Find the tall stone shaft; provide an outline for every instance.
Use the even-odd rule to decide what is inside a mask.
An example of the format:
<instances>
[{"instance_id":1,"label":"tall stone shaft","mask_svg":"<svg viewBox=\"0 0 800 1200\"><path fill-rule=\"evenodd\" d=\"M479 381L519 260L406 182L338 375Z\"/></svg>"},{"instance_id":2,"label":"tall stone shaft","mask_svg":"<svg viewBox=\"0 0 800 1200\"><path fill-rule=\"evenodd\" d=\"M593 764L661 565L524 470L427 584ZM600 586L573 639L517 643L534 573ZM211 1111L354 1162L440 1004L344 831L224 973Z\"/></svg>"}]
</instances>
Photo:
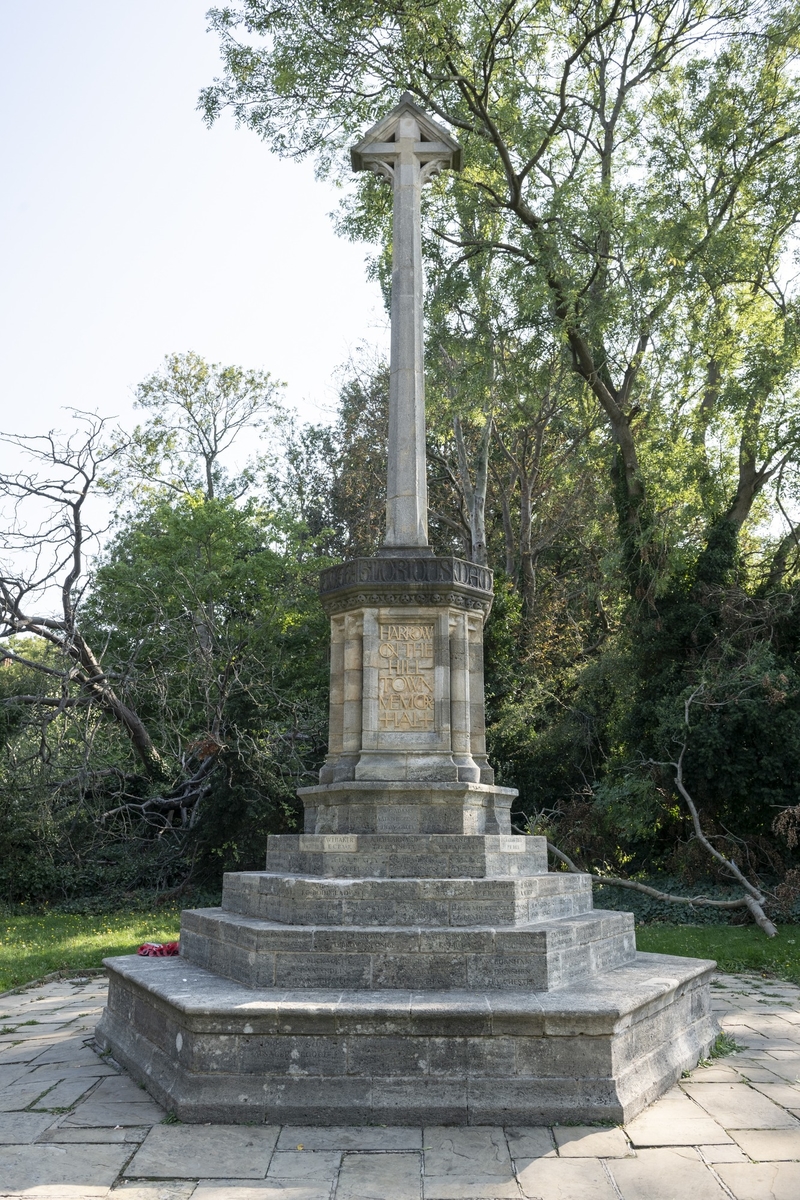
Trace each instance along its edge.
<instances>
[{"instance_id":1,"label":"tall stone shaft","mask_svg":"<svg viewBox=\"0 0 800 1200\"><path fill-rule=\"evenodd\" d=\"M424 376L423 279L421 243L420 198L423 183L443 168L459 169L460 147L443 128L429 119L406 94L390 115L371 129L351 153L354 170L372 169L386 176L393 185L393 249L386 527L383 555L429 555L427 519Z\"/></svg>"},{"instance_id":2,"label":"tall stone shaft","mask_svg":"<svg viewBox=\"0 0 800 1200\"><path fill-rule=\"evenodd\" d=\"M460 146L406 95L386 118L370 130L352 152L353 168L377 170L392 182L394 200L391 365L386 539L378 557L347 562L322 572L321 600L331 619L331 674L329 752L320 774L320 787L301 789L308 833L364 832L508 833L512 789L497 788L486 756L482 641L484 620L492 600L492 575L488 569L450 557L436 558L428 545L425 431L420 193L425 181L442 169L460 167Z\"/></svg>"}]
</instances>

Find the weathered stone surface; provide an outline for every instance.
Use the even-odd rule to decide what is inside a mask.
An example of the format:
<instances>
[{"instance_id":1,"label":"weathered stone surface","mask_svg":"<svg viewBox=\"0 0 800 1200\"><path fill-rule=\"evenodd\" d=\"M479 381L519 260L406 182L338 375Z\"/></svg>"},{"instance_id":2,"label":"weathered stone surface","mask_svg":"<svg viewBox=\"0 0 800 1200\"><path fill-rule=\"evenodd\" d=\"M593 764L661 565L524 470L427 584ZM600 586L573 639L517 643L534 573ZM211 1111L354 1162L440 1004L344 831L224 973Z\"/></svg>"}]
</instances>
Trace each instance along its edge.
<instances>
[{"instance_id":1,"label":"weathered stone surface","mask_svg":"<svg viewBox=\"0 0 800 1200\"><path fill-rule=\"evenodd\" d=\"M687 1148L675 1149L652 1149L639 1151L635 1159L611 1160L608 1166L624 1200L682 1200L685 1196L695 1200L727 1200L726 1194L709 1169L699 1158L696 1150Z\"/></svg>"},{"instance_id":2,"label":"weathered stone surface","mask_svg":"<svg viewBox=\"0 0 800 1200\"><path fill-rule=\"evenodd\" d=\"M752 1130L741 1129L731 1132L735 1141L750 1158L759 1161L800 1161L800 1130L786 1128L771 1130L758 1129Z\"/></svg>"},{"instance_id":3,"label":"weathered stone surface","mask_svg":"<svg viewBox=\"0 0 800 1200\"><path fill-rule=\"evenodd\" d=\"M685 1091L706 1111L728 1130L743 1129L766 1129L795 1128L800 1144L800 1122L759 1092L742 1083L703 1083L688 1085Z\"/></svg>"},{"instance_id":4,"label":"weathered stone surface","mask_svg":"<svg viewBox=\"0 0 800 1200\"><path fill-rule=\"evenodd\" d=\"M385 769L385 778L378 782L362 778L351 781L337 781L297 790L305 807L305 834L330 834L497 835L511 836L510 807L517 794L515 790L472 781L458 781L456 765L425 759L416 775L415 756L410 750L394 752Z\"/></svg>"},{"instance_id":5,"label":"weathered stone surface","mask_svg":"<svg viewBox=\"0 0 800 1200\"><path fill-rule=\"evenodd\" d=\"M616 1191L601 1163L595 1160L582 1161L575 1159L566 1161L557 1159L539 1158L529 1161L520 1161L516 1163L519 1182L524 1196L536 1200L619 1200Z\"/></svg>"},{"instance_id":6,"label":"weathered stone surface","mask_svg":"<svg viewBox=\"0 0 800 1200\"><path fill-rule=\"evenodd\" d=\"M541 993L447 991L415 992L249 990L181 960L108 959L112 987L98 1036L155 1097L186 1120L261 1121L301 1124L525 1124L628 1119L689 1067L714 1037L716 1026L708 1008L707 976L711 963L640 954L632 965L590 978L575 988Z\"/></svg>"},{"instance_id":7,"label":"weathered stone surface","mask_svg":"<svg viewBox=\"0 0 800 1200\"><path fill-rule=\"evenodd\" d=\"M395 554L376 558L355 558L325 569L320 573L320 595L323 600L345 594L356 596L353 607L364 606L365 600L357 598L361 592L385 588L392 592L400 588L417 589L432 589L437 598L435 603L441 603L440 593L447 589L461 590L481 601L491 600L493 585L493 574L489 568L451 556L438 557L406 556ZM430 593L425 591L423 598L413 603L424 604Z\"/></svg>"},{"instance_id":8,"label":"weathered stone surface","mask_svg":"<svg viewBox=\"0 0 800 1200\"><path fill-rule=\"evenodd\" d=\"M331 1184L325 1181L316 1181L309 1183L298 1183L298 1181L263 1181L241 1180L231 1178L211 1181L200 1180L196 1189L191 1194L193 1200L331 1200Z\"/></svg>"},{"instance_id":9,"label":"weathered stone surface","mask_svg":"<svg viewBox=\"0 0 800 1200\"><path fill-rule=\"evenodd\" d=\"M309 926L437 926L518 925L558 918L602 919L593 912L589 877L564 874L534 875L529 877L433 878L337 878L257 872L244 872L225 876L222 909L198 910L205 913L238 914L284 925Z\"/></svg>"},{"instance_id":10,"label":"weathered stone surface","mask_svg":"<svg viewBox=\"0 0 800 1200\"><path fill-rule=\"evenodd\" d=\"M591 1127L555 1127L554 1134L560 1157L573 1158L590 1157L611 1158L630 1157L633 1152L624 1132L619 1128L598 1129Z\"/></svg>"},{"instance_id":11,"label":"weathered stone surface","mask_svg":"<svg viewBox=\"0 0 800 1200\"><path fill-rule=\"evenodd\" d=\"M125 1172L130 1177L160 1178L180 1178L189 1162L194 1175L206 1178L233 1176L243 1179L264 1179L277 1141L279 1130L273 1127L251 1128L217 1126L210 1128L174 1125L160 1126L152 1129Z\"/></svg>"},{"instance_id":12,"label":"weathered stone surface","mask_svg":"<svg viewBox=\"0 0 800 1200\"><path fill-rule=\"evenodd\" d=\"M548 874L546 843L544 837L494 834L385 834L305 834L273 835L268 838L266 872L296 875L318 875L339 878L481 878L489 876L515 877ZM590 877L555 875L548 878L580 880L582 886L590 886Z\"/></svg>"},{"instance_id":13,"label":"weathered stone surface","mask_svg":"<svg viewBox=\"0 0 800 1200\"><path fill-rule=\"evenodd\" d=\"M95 1084L99 1081L88 1077L69 1079L59 1082L38 1099L33 1107L34 1110L55 1110L69 1108ZM144 1098L144 1093L140 1093L140 1098Z\"/></svg>"},{"instance_id":14,"label":"weathered stone surface","mask_svg":"<svg viewBox=\"0 0 800 1200\"><path fill-rule=\"evenodd\" d=\"M34 1142L45 1129L55 1121L51 1113L32 1113L15 1111L0 1114L0 1145L23 1144Z\"/></svg>"},{"instance_id":15,"label":"weathered stone surface","mask_svg":"<svg viewBox=\"0 0 800 1200\"><path fill-rule=\"evenodd\" d=\"M0 1146L0 1184L6 1194L37 1197L46 1196L61 1200L76 1194L82 1197L103 1196L113 1182L130 1153L130 1147L123 1145L95 1145L90 1158L84 1145L16 1145Z\"/></svg>"},{"instance_id":16,"label":"weathered stone surface","mask_svg":"<svg viewBox=\"0 0 800 1200\"><path fill-rule=\"evenodd\" d=\"M83 1144L123 1143L138 1144L144 1140L149 1130L149 1125L134 1127L85 1127L71 1128L56 1124L48 1129L37 1138L37 1142Z\"/></svg>"},{"instance_id":17,"label":"weathered stone surface","mask_svg":"<svg viewBox=\"0 0 800 1200\"><path fill-rule=\"evenodd\" d=\"M519 1127L510 1127L505 1130L506 1137L512 1159L521 1161L544 1157L556 1157L557 1153L553 1134L548 1127L534 1126L529 1128Z\"/></svg>"},{"instance_id":18,"label":"weathered stone surface","mask_svg":"<svg viewBox=\"0 0 800 1200\"><path fill-rule=\"evenodd\" d=\"M776 1162L774 1163L749 1163L720 1165L717 1170L722 1180L738 1200L796 1200L800 1192L800 1163Z\"/></svg>"},{"instance_id":19,"label":"weathered stone surface","mask_svg":"<svg viewBox=\"0 0 800 1200\"><path fill-rule=\"evenodd\" d=\"M401 920L409 913L429 912L436 925L432 928L395 925L360 927L345 920L329 925L286 925L214 909L187 911L183 913L181 943L184 958L217 974L253 987L402 989L406 988L551 989L631 961L636 951L631 914L595 912L517 926L512 929L472 926L477 917L500 920L535 902L493 899L489 885L500 881L474 881L485 886L481 898L448 897L442 900L353 898L338 901L339 911L353 917ZM337 903L305 898L291 896L291 916L298 917L297 909L312 908L314 915L336 918ZM559 907L563 897L553 897Z\"/></svg>"},{"instance_id":20,"label":"weathered stone surface","mask_svg":"<svg viewBox=\"0 0 800 1200\"><path fill-rule=\"evenodd\" d=\"M345 1151L416 1151L422 1149L422 1130L402 1127L374 1127L344 1126L336 1127L286 1126L282 1129L276 1150L289 1150L301 1145L307 1150L322 1150L333 1149Z\"/></svg>"},{"instance_id":21,"label":"weathered stone surface","mask_svg":"<svg viewBox=\"0 0 800 1200\"><path fill-rule=\"evenodd\" d=\"M413 1153L360 1154L352 1153L346 1155L343 1161L337 1189L337 1200L385 1200L390 1197L394 1200L420 1200L421 1188L420 1155Z\"/></svg>"},{"instance_id":22,"label":"weathered stone surface","mask_svg":"<svg viewBox=\"0 0 800 1200\"><path fill-rule=\"evenodd\" d=\"M267 1179L288 1182L323 1180L334 1183L341 1163L342 1152L338 1150L312 1150L303 1146L302 1150L295 1149L287 1150L277 1150L273 1153L267 1173Z\"/></svg>"},{"instance_id":23,"label":"weathered stone surface","mask_svg":"<svg viewBox=\"0 0 800 1200\"><path fill-rule=\"evenodd\" d=\"M150 1182L133 1182L123 1181L121 1185L115 1188L112 1194L114 1200L187 1200L196 1194L194 1183L148 1181ZM225 1200L235 1200L232 1196L226 1194ZM264 1196L255 1198L255 1200L264 1200ZM239 1200L251 1200L246 1197Z\"/></svg>"},{"instance_id":24,"label":"weathered stone surface","mask_svg":"<svg viewBox=\"0 0 800 1200\"><path fill-rule=\"evenodd\" d=\"M102 1100L94 1101L92 1097L63 1119L63 1127L98 1127L107 1126L111 1127L140 1126L159 1121L165 1116L164 1110L154 1103L142 1092L142 1101L137 1103L124 1102L110 1103Z\"/></svg>"}]
</instances>

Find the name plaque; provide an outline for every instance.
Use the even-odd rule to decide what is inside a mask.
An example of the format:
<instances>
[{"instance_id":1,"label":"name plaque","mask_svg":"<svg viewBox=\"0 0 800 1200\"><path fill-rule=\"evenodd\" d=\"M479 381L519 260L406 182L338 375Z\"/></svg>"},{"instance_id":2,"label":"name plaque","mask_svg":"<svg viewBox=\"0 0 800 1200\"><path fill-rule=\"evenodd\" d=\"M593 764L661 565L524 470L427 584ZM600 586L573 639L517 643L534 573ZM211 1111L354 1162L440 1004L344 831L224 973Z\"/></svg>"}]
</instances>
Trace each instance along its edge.
<instances>
[{"instance_id":1,"label":"name plaque","mask_svg":"<svg viewBox=\"0 0 800 1200\"><path fill-rule=\"evenodd\" d=\"M357 849L357 835L334 835L300 834L300 849L304 851L317 852L329 851L354 853Z\"/></svg>"},{"instance_id":2,"label":"name plaque","mask_svg":"<svg viewBox=\"0 0 800 1200\"><path fill-rule=\"evenodd\" d=\"M525 849L526 840L524 836L507 835L501 835L499 840L500 844L499 848L501 852L510 853L523 853Z\"/></svg>"},{"instance_id":3,"label":"name plaque","mask_svg":"<svg viewBox=\"0 0 800 1200\"><path fill-rule=\"evenodd\" d=\"M323 848L325 851L346 852L356 852L357 848L357 835L323 835Z\"/></svg>"}]
</instances>

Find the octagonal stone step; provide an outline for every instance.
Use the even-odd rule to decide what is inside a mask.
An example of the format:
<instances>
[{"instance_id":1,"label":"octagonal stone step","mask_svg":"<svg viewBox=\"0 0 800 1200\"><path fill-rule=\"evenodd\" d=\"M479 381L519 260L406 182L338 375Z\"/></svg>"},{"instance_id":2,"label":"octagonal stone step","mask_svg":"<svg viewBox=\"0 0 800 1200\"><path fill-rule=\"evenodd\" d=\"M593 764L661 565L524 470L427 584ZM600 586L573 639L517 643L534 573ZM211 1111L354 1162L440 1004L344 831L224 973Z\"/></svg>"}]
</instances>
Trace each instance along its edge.
<instances>
[{"instance_id":1,"label":"octagonal stone step","mask_svg":"<svg viewBox=\"0 0 800 1200\"><path fill-rule=\"evenodd\" d=\"M258 872L237 872L224 875L222 907L227 911L292 925L367 926L437 926L512 925L545 919L575 916L592 910L592 885L590 876L556 873L524 877L431 879L385 878L337 878Z\"/></svg>"},{"instance_id":2,"label":"octagonal stone step","mask_svg":"<svg viewBox=\"0 0 800 1200\"><path fill-rule=\"evenodd\" d=\"M268 872L336 877L425 878L480 878L490 876L528 876L548 872L546 839L538 836L499 835L398 834L297 834L269 836L266 866Z\"/></svg>"},{"instance_id":3,"label":"octagonal stone step","mask_svg":"<svg viewBox=\"0 0 800 1200\"><path fill-rule=\"evenodd\" d=\"M295 927L227 912L221 909L186 910L182 915L181 955L209 971L252 987L377 989L420 988L530 988L539 992L561 987L630 961L636 953L633 917L627 913L595 911L570 919L537 922L513 929L482 927L461 929L414 927L361 928Z\"/></svg>"}]
</instances>

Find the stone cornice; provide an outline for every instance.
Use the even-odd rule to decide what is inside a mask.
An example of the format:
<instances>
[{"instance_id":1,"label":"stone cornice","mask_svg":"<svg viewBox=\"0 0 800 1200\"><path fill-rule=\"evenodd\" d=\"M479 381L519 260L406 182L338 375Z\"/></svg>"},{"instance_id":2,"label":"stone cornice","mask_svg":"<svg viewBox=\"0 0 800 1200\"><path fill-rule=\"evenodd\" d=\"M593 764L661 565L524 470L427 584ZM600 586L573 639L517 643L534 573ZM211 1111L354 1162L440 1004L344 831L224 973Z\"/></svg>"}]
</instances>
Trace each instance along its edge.
<instances>
[{"instance_id":1,"label":"stone cornice","mask_svg":"<svg viewBox=\"0 0 800 1200\"><path fill-rule=\"evenodd\" d=\"M488 613L492 600L492 572L488 568L453 557L382 557L378 558L358 558L326 569L321 573L320 596L323 607L328 614L369 606L445 605Z\"/></svg>"}]
</instances>

